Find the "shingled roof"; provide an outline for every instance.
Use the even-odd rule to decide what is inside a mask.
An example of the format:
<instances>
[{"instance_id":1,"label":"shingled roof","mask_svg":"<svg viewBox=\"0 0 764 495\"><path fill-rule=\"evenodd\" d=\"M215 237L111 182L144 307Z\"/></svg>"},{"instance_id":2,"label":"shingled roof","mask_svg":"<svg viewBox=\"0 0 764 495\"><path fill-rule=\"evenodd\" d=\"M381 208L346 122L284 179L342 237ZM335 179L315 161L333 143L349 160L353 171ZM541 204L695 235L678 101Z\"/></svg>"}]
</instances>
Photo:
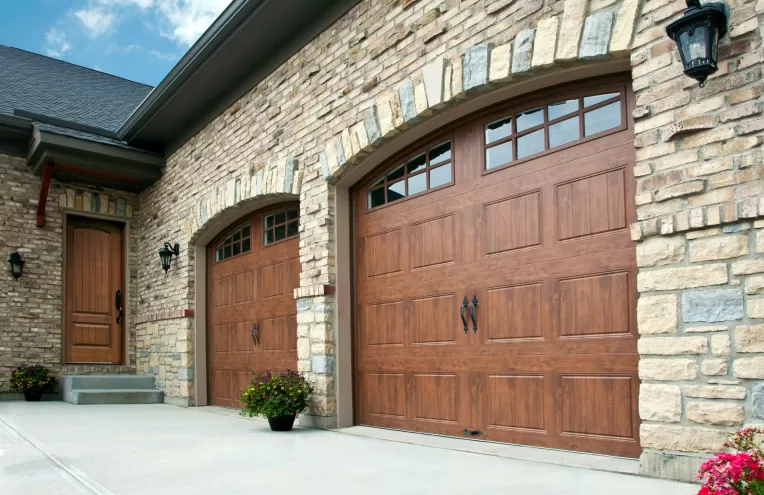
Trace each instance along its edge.
<instances>
[{"instance_id":1,"label":"shingled roof","mask_svg":"<svg viewBox=\"0 0 764 495\"><path fill-rule=\"evenodd\" d=\"M103 130L114 134L151 91L153 87L37 54L0 44L0 114L14 115L16 110Z\"/></svg>"}]
</instances>

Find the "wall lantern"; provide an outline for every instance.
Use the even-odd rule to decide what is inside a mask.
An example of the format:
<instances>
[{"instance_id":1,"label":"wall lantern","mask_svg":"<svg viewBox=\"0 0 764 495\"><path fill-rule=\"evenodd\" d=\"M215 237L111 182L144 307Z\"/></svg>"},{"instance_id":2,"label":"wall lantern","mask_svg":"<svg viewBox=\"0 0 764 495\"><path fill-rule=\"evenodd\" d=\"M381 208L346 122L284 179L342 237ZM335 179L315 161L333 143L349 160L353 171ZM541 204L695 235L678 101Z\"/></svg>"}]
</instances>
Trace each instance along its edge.
<instances>
[{"instance_id":1,"label":"wall lantern","mask_svg":"<svg viewBox=\"0 0 764 495\"><path fill-rule=\"evenodd\" d=\"M704 87L707 77L717 71L717 57L718 41L727 33L728 7L723 3L711 3L701 6L700 0L686 0L687 8L682 17L668 25L667 30L668 36L677 43L686 75L695 79L699 82L700 87Z\"/></svg>"},{"instance_id":2,"label":"wall lantern","mask_svg":"<svg viewBox=\"0 0 764 495\"><path fill-rule=\"evenodd\" d=\"M21 277L22 273L22 269L25 262L22 260L21 255L17 252L13 252L10 256L8 260L11 268L11 274L16 280Z\"/></svg>"},{"instance_id":3,"label":"wall lantern","mask_svg":"<svg viewBox=\"0 0 764 495\"><path fill-rule=\"evenodd\" d=\"M178 256L180 248L178 242L172 246L169 242L166 242L164 248L160 249L159 252L162 267L166 273L170 269L171 260L173 255Z\"/></svg>"}]
</instances>

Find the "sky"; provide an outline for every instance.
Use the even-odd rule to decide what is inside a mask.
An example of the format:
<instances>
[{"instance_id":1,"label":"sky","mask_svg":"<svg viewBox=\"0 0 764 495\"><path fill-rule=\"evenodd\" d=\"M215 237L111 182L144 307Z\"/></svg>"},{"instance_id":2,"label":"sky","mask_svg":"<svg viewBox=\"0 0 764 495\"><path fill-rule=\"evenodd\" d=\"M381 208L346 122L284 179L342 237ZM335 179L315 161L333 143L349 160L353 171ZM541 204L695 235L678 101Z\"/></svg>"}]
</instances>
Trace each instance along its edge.
<instances>
[{"instance_id":1,"label":"sky","mask_svg":"<svg viewBox=\"0 0 764 495\"><path fill-rule=\"evenodd\" d=\"M38 53L149 85L156 86L228 4L231 0L0 0L0 44Z\"/></svg>"}]
</instances>

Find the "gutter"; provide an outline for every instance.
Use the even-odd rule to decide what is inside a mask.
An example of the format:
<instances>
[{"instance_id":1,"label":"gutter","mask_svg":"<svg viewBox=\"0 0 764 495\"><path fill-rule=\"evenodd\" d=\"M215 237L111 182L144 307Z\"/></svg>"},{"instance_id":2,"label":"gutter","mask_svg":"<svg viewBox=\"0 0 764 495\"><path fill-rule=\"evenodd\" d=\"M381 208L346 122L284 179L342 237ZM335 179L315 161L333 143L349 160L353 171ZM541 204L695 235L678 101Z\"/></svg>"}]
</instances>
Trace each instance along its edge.
<instances>
[{"instance_id":1,"label":"gutter","mask_svg":"<svg viewBox=\"0 0 764 495\"><path fill-rule=\"evenodd\" d=\"M235 0L226 9L213 23L160 83L143 101L132 113L117 132L118 139L128 141L134 136L139 133L154 112L163 106L166 102L175 92L217 49L227 39L229 34L239 26L248 16L239 14L246 8L255 9L267 0ZM234 25L235 20L239 21Z\"/></svg>"}]
</instances>

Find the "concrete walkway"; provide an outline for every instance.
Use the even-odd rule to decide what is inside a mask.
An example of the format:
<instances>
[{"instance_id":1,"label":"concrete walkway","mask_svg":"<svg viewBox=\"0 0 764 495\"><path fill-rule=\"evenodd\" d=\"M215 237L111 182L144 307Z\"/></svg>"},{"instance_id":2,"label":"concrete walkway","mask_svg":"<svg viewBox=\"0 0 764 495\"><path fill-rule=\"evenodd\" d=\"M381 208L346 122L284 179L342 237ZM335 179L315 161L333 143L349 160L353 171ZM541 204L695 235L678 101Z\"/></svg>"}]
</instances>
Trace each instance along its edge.
<instances>
[{"instance_id":1,"label":"concrete walkway","mask_svg":"<svg viewBox=\"0 0 764 495\"><path fill-rule=\"evenodd\" d=\"M183 409L165 405L97 406L75 406L60 402L0 402L0 493L11 495L106 494L218 495L347 494L515 494L659 495L689 495L697 492L697 486L619 474L416 445L344 433L299 428L290 433L271 433L266 423L239 418L212 408Z\"/></svg>"}]
</instances>

